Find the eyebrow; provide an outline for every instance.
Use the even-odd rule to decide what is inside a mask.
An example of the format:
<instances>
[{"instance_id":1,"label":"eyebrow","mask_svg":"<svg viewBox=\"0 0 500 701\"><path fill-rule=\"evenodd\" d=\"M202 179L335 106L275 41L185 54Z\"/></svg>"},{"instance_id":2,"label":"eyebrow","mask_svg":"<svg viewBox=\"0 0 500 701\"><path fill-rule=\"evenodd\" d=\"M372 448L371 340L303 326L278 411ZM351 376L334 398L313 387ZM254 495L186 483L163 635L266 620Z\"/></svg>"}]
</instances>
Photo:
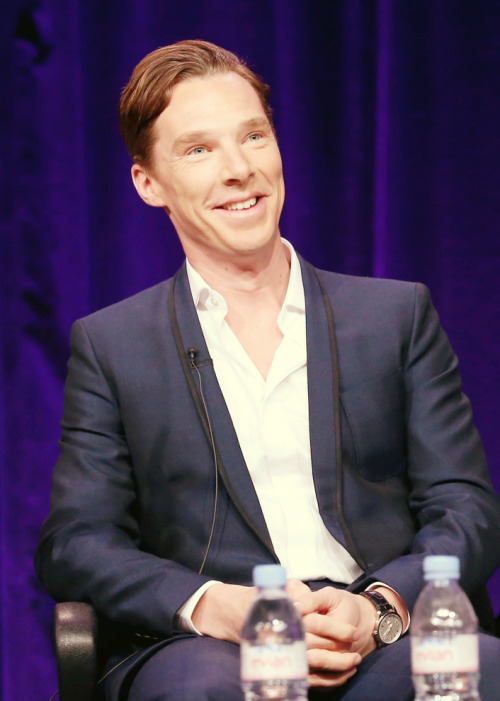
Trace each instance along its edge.
<instances>
[{"instance_id":1,"label":"eyebrow","mask_svg":"<svg viewBox=\"0 0 500 701\"><path fill-rule=\"evenodd\" d=\"M200 142L212 137L212 132L205 130L199 130L182 134L173 142L173 149L176 150L193 143ZM248 119L239 125L239 128L246 130L261 129L265 127L271 128L269 121L265 116Z\"/></svg>"}]
</instances>

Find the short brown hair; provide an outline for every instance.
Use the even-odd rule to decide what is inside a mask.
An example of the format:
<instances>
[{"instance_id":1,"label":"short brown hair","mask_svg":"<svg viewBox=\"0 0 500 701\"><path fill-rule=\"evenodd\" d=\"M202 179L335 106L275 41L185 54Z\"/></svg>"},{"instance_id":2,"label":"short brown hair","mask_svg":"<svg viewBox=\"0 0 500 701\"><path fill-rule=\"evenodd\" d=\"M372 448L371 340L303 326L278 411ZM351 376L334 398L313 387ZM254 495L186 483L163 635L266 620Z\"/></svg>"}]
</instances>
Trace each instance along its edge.
<instances>
[{"instance_id":1,"label":"short brown hair","mask_svg":"<svg viewBox=\"0 0 500 701\"><path fill-rule=\"evenodd\" d=\"M271 109L268 102L270 89L244 62L233 53L209 42L198 40L185 40L158 49L150 53L136 66L128 83L123 90L119 105L120 130L133 161L145 166L151 163L151 152L154 144L153 127L156 120L170 102L173 89L178 83L193 77L202 77L213 74L234 72L249 82L257 93L269 122L273 127Z\"/></svg>"}]
</instances>

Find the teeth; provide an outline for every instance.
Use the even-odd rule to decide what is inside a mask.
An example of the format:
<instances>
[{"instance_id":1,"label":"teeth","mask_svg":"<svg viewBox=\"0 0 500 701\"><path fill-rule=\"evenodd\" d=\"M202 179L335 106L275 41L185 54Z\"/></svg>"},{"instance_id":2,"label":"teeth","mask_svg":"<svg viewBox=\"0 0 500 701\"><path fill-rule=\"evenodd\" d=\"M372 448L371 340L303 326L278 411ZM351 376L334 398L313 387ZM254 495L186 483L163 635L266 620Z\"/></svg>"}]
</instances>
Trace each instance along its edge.
<instances>
[{"instance_id":1,"label":"teeth","mask_svg":"<svg viewBox=\"0 0 500 701\"><path fill-rule=\"evenodd\" d=\"M224 209L229 210L238 210L247 209L255 205L257 201L257 197L252 197L246 201L242 202L233 203L224 205Z\"/></svg>"}]
</instances>

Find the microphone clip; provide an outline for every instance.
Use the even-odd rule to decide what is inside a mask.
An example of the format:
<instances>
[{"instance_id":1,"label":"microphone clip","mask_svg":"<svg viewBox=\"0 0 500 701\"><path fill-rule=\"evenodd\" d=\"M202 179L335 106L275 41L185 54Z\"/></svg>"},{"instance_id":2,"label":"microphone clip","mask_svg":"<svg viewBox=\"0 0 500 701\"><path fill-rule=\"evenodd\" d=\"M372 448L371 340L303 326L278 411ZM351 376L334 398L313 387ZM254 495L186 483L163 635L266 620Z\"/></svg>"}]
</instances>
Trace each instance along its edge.
<instances>
[{"instance_id":1,"label":"microphone clip","mask_svg":"<svg viewBox=\"0 0 500 701\"><path fill-rule=\"evenodd\" d=\"M196 367L195 360L196 357L198 353L198 349L194 346L190 346L187 350L187 354L189 358L191 366L192 368Z\"/></svg>"}]
</instances>

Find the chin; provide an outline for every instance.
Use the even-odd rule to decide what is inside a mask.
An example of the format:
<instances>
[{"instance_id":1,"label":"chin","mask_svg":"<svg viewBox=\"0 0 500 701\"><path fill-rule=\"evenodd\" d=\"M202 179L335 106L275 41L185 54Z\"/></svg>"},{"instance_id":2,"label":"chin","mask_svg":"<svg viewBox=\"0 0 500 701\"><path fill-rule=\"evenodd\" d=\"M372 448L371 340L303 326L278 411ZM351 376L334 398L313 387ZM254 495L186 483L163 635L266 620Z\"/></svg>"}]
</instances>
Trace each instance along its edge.
<instances>
[{"instance_id":1,"label":"chin","mask_svg":"<svg viewBox=\"0 0 500 701\"><path fill-rule=\"evenodd\" d=\"M280 237L279 231L273 231L270 233L263 232L260 228L256 230L248 232L243 232L239 235L233 236L231 242L236 250L247 250L250 252L254 250L257 251L261 249L275 244L275 243Z\"/></svg>"}]
</instances>

